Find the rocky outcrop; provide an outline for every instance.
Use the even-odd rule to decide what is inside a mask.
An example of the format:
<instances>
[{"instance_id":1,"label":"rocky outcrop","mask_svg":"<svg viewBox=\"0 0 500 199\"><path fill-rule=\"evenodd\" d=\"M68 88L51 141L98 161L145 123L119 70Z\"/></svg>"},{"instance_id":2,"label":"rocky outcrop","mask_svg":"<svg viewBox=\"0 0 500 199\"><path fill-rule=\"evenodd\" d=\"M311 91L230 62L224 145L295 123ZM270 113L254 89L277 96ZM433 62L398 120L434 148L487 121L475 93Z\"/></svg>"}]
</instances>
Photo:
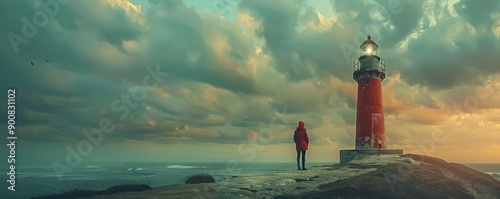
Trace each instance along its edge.
<instances>
[{"instance_id":1,"label":"rocky outcrop","mask_svg":"<svg viewBox=\"0 0 500 199\"><path fill-rule=\"evenodd\" d=\"M459 164L449 163L441 159L420 155L408 154L406 155L374 155L360 156L347 164L337 164L311 168L306 171L290 171L258 176L226 178L214 183L176 185L159 187L147 191L130 193L120 193L112 195L96 197L99 198L198 198L202 199L215 198L229 199L236 198L272 198L276 199L293 198L415 198L500 198L500 182L487 175Z\"/></svg>"}]
</instances>

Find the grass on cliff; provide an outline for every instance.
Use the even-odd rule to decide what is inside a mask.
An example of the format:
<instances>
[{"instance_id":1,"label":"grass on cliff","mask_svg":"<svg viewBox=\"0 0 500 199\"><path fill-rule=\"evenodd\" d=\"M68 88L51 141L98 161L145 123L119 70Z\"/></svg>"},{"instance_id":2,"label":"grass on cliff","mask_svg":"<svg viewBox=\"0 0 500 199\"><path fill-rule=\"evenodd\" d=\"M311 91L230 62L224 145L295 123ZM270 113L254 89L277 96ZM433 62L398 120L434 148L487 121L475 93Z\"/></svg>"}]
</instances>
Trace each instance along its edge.
<instances>
[{"instance_id":1,"label":"grass on cliff","mask_svg":"<svg viewBox=\"0 0 500 199\"><path fill-rule=\"evenodd\" d=\"M197 175L191 176L187 179L185 183L190 184L208 183L214 183L215 181L215 180L211 175L207 174L199 174Z\"/></svg>"}]
</instances>

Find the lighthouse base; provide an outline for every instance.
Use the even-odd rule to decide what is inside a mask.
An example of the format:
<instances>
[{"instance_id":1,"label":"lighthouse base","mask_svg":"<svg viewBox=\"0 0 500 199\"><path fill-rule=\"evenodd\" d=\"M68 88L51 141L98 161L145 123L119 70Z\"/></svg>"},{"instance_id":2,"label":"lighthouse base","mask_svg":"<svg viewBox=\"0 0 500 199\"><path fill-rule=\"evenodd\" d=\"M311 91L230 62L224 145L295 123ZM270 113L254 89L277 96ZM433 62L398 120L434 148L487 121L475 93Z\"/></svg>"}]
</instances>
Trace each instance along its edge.
<instances>
[{"instance_id":1,"label":"lighthouse base","mask_svg":"<svg viewBox=\"0 0 500 199\"><path fill-rule=\"evenodd\" d=\"M403 150L399 149L381 149L380 151L378 150L340 150L340 162L341 164L349 162L354 159L359 155L363 154L364 155L373 155L392 154L403 155Z\"/></svg>"}]
</instances>

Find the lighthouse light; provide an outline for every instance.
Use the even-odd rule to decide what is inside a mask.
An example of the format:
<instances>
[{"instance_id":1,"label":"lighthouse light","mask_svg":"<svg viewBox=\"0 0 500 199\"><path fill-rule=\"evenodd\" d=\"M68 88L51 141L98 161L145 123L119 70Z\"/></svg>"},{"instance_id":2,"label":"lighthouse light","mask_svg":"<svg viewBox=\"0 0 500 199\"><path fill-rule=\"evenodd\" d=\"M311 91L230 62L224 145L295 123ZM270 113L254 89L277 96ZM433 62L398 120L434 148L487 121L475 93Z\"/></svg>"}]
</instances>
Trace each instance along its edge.
<instances>
[{"instance_id":1,"label":"lighthouse light","mask_svg":"<svg viewBox=\"0 0 500 199\"><path fill-rule=\"evenodd\" d=\"M371 56L372 55L376 54L376 50L378 49L378 45L374 42L376 41L371 40L371 38L372 37L368 36L366 41L365 41L361 44L360 49L362 50L362 54Z\"/></svg>"},{"instance_id":2,"label":"lighthouse light","mask_svg":"<svg viewBox=\"0 0 500 199\"><path fill-rule=\"evenodd\" d=\"M366 54L368 55L372 55L373 51L371 47L368 47L366 50Z\"/></svg>"}]
</instances>

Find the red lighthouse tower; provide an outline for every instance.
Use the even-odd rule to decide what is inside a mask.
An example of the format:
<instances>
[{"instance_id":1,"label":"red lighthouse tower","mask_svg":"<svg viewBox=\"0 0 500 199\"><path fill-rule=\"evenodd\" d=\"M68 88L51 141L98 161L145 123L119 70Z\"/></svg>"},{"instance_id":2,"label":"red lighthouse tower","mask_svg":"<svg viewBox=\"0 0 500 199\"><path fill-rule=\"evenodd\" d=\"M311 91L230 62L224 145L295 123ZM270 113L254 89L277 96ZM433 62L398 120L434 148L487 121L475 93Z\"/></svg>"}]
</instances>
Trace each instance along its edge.
<instances>
[{"instance_id":1,"label":"red lighthouse tower","mask_svg":"<svg viewBox=\"0 0 500 199\"><path fill-rule=\"evenodd\" d=\"M366 41L363 42L360 47L361 51L361 55L353 61L353 79L358 83L357 92L356 134L355 143L355 150L340 150L340 162L345 163L351 161L360 154L370 155L389 154L403 154L402 150L387 150L386 147L384 115L383 107L382 88L382 82L385 78L385 61L377 55L378 44L368 36Z\"/></svg>"},{"instance_id":2,"label":"red lighthouse tower","mask_svg":"<svg viewBox=\"0 0 500 199\"><path fill-rule=\"evenodd\" d=\"M382 94L382 82L385 77L385 61L380 57L376 55L378 45L368 36L366 41L364 41L360 47L362 55L353 61L353 78L358 83L357 100L356 129L355 149L358 150L386 149L385 136L384 118Z\"/></svg>"}]
</instances>

